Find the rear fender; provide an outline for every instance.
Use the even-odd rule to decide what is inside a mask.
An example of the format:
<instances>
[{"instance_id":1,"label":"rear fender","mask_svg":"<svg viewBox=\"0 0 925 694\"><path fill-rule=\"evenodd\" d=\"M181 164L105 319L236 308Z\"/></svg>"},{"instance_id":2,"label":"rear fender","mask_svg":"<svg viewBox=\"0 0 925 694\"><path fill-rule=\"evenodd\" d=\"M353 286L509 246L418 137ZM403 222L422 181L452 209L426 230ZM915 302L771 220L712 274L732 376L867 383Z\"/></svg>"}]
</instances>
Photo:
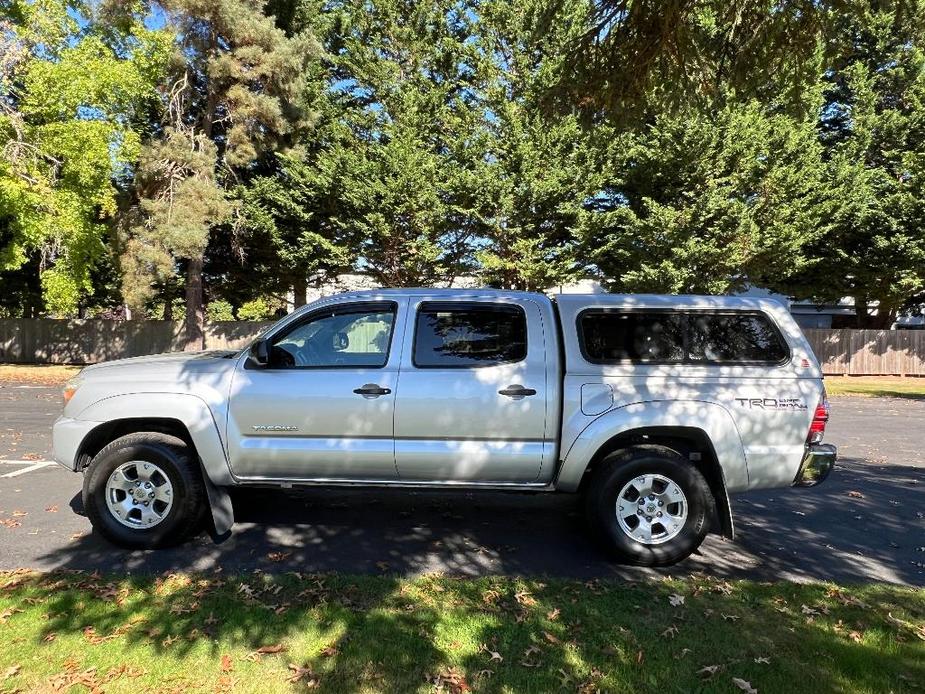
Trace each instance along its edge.
<instances>
[{"instance_id":1,"label":"rear fender","mask_svg":"<svg viewBox=\"0 0 925 694\"><path fill-rule=\"evenodd\" d=\"M568 492L577 491L583 475L597 454L615 437L642 429L660 427L682 427L701 430L712 444L724 478L726 490L731 493L748 488L748 475L743 445L732 417L726 409L714 403L699 401L649 401L629 405L609 411L592 421L579 435L564 457L557 476L556 489Z\"/></svg>"}]
</instances>

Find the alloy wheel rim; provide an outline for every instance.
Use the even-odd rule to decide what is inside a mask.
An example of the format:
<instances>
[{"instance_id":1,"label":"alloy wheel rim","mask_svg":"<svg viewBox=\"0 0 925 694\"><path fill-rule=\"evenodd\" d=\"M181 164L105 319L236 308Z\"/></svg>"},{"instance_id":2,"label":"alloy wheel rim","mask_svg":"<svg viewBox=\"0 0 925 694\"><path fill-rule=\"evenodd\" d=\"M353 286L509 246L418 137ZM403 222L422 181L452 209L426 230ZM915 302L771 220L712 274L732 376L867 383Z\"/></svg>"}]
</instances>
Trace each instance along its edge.
<instances>
[{"instance_id":1,"label":"alloy wheel rim","mask_svg":"<svg viewBox=\"0 0 925 694\"><path fill-rule=\"evenodd\" d=\"M645 545L655 545L670 541L678 535L684 527L688 514L688 505L686 497L680 486L670 478L660 474L645 474L630 480L621 490L615 505L616 514L619 526L626 535L635 541Z\"/></svg>"},{"instance_id":2,"label":"alloy wheel rim","mask_svg":"<svg viewBox=\"0 0 925 694\"><path fill-rule=\"evenodd\" d=\"M131 461L121 465L114 470L107 481L105 494L107 506L112 516L122 525L134 529L145 529L155 527L168 516L173 504L174 493L170 479L158 465L147 461Z\"/></svg>"}]
</instances>

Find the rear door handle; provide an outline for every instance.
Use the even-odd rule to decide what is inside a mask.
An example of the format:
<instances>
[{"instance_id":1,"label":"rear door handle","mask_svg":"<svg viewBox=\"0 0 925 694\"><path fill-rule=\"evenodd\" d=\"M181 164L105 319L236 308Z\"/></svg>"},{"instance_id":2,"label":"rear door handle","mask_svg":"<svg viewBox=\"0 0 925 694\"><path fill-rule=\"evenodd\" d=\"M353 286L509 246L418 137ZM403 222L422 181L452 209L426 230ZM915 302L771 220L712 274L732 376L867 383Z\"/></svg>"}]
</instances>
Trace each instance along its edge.
<instances>
[{"instance_id":1,"label":"rear door handle","mask_svg":"<svg viewBox=\"0 0 925 694\"><path fill-rule=\"evenodd\" d=\"M522 397L535 395L537 391L531 388L527 388L518 384L514 384L498 391L499 394L513 398L522 398Z\"/></svg>"},{"instance_id":2,"label":"rear door handle","mask_svg":"<svg viewBox=\"0 0 925 694\"><path fill-rule=\"evenodd\" d=\"M353 390L354 393L367 397L377 397L381 395L386 395L391 393L391 389L381 387L376 384L366 384Z\"/></svg>"}]
</instances>

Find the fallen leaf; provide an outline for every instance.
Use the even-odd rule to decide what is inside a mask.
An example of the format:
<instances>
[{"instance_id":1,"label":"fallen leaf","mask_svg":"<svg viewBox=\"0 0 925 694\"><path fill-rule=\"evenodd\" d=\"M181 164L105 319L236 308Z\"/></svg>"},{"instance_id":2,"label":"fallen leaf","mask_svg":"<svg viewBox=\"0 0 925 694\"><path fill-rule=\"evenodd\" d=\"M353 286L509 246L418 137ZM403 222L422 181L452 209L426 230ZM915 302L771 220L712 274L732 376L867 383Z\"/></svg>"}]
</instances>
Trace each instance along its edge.
<instances>
[{"instance_id":1,"label":"fallen leaf","mask_svg":"<svg viewBox=\"0 0 925 694\"><path fill-rule=\"evenodd\" d=\"M454 667L449 667L434 676L431 680L436 690L441 691L447 690L453 694L461 694L472 690L468 684L463 673L458 669Z\"/></svg>"},{"instance_id":2,"label":"fallen leaf","mask_svg":"<svg viewBox=\"0 0 925 694\"><path fill-rule=\"evenodd\" d=\"M726 620L727 621L735 622L741 618L737 615L721 613L722 619Z\"/></svg>"},{"instance_id":3,"label":"fallen leaf","mask_svg":"<svg viewBox=\"0 0 925 694\"><path fill-rule=\"evenodd\" d=\"M699 670L695 673L703 679L709 679L713 677L718 671L722 669L722 665L712 665L708 666L704 666Z\"/></svg>"},{"instance_id":4,"label":"fallen leaf","mask_svg":"<svg viewBox=\"0 0 925 694\"><path fill-rule=\"evenodd\" d=\"M45 508L45 511L48 512L53 513L57 513L59 509L58 510L58 505L52 505L50 506Z\"/></svg>"},{"instance_id":5,"label":"fallen leaf","mask_svg":"<svg viewBox=\"0 0 925 694\"><path fill-rule=\"evenodd\" d=\"M0 615L0 624L6 623L14 614L23 612L23 610L19 608L6 608Z\"/></svg>"},{"instance_id":6,"label":"fallen leaf","mask_svg":"<svg viewBox=\"0 0 925 694\"><path fill-rule=\"evenodd\" d=\"M677 594L673 594L669 596L669 602L672 606L676 607L684 604L684 600L685 600L684 596Z\"/></svg>"},{"instance_id":7,"label":"fallen leaf","mask_svg":"<svg viewBox=\"0 0 925 694\"><path fill-rule=\"evenodd\" d=\"M496 651L492 651L486 648L486 652L490 655L490 661L496 661L501 662L503 661L503 657L500 653Z\"/></svg>"},{"instance_id":8,"label":"fallen leaf","mask_svg":"<svg viewBox=\"0 0 925 694\"><path fill-rule=\"evenodd\" d=\"M518 603L525 606L532 606L536 604L536 601L528 591L519 591L515 593L515 598Z\"/></svg>"},{"instance_id":9,"label":"fallen leaf","mask_svg":"<svg viewBox=\"0 0 925 694\"><path fill-rule=\"evenodd\" d=\"M751 683L740 678L733 677L732 681L734 685L748 694L758 694L758 690L752 687Z\"/></svg>"},{"instance_id":10,"label":"fallen leaf","mask_svg":"<svg viewBox=\"0 0 925 694\"><path fill-rule=\"evenodd\" d=\"M559 608L555 608L546 614L548 620L552 621L556 620L559 616L560 612Z\"/></svg>"},{"instance_id":11,"label":"fallen leaf","mask_svg":"<svg viewBox=\"0 0 925 694\"><path fill-rule=\"evenodd\" d=\"M231 657L227 654L223 654L221 657L221 661L220 668L221 666L221 671L225 673L233 671L233 663Z\"/></svg>"},{"instance_id":12,"label":"fallen leaf","mask_svg":"<svg viewBox=\"0 0 925 694\"><path fill-rule=\"evenodd\" d=\"M301 682L306 688L313 688L319 685L312 671L309 667L302 667L291 663L287 666L291 672L290 676L287 679L288 682L293 683Z\"/></svg>"},{"instance_id":13,"label":"fallen leaf","mask_svg":"<svg viewBox=\"0 0 925 694\"><path fill-rule=\"evenodd\" d=\"M675 625L671 625L662 632L661 635L662 637L673 638L679 633L679 628Z\"/></svg>"},{"instance_id":14,"label":"fallen leaf","mask_svg":"<svg viewBox=\"0 0 925 694\"><path fill-rule=\"evenodd\" d=\"M46 643L50 643L54 641L56 638L57 634L53 632L47 634L43 637L42 641Z\"/></svg>"},{"instance_id":15,"label":"fallen leaf","mask_svg":"<svg viewBox=\"0 0 925 694\"><path fill-rule=\"evenodd\" d=\"M322 649L320 652L321 655L325 657L331 657L335 656L338 652L336 644L330 644Z\"/></svg>"},{"instance_id":16,"label":"fallen leaf","mask_svg":"<svg viewBox=\"0 0 925 694\"><path fill-rule=\"evenodd\" d=\"M552 644L559 644L561 640L554 635L547 631L542 631L543 635L546 640Z\"/></svg>"},{"instance_id":17,"label":"fallen leaf","mask_svg":"<svg viewBox=\"0 0 925 694\"><path fill-rule=\"evenodd\" d=\"M272 562L281 562L283 561L292 555L292 552L271 552L267 554L267 559Z\"/></svg>"},{"instance_id":18,"label":"fallen leaf","mask_svg":"<svg viewBox=\"0 0 925 694\"><path fill-rule=\"evenodd\" d=\"M271 645L263 646L257 649L255 652L262 655L267 654L275 654L287 651L287 647L282 644Z\"/></svg>"},{"instance_id":19,"label":"fallen leaf","mask_svg":"<svg viewBox=\"0 0 925 694\"><path fill-rule=\"evenodd\" d=\"M859 499L863 499L865 498L863 494L857 491L850 491L846 493L848 497Z\"/></svg>"},{"instance_id":20,"label":"fallen leaf","mask_svg":"<svg viewBox=\"0 0 925 694\"><path fill-rule=\"evenodd\" d=\"M17 675L21 669L21 665L17 664L10 667L6 670L4 674L3 679L9 679Z\"/></svg>"},{"instance_id":21,"label":"fallen leaf","mask_svg":"<svg viewBox=\"0 0 925 694\"><path fill-rule=\"evenodd\" d=\"M766 657L756 657L753 661L757 664L770 664L770 658Z\"/></svg>"}]
</instances>

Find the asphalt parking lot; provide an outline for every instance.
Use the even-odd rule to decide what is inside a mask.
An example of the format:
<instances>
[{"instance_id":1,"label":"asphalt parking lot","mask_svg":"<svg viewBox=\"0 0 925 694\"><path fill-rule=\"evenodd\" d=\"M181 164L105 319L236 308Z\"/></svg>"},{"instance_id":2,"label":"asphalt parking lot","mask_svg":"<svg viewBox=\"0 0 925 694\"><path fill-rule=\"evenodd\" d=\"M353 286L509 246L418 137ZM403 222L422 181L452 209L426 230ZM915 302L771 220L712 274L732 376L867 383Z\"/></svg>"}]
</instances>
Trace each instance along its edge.
<instances>
[{"instance_id":1,"label":"asphalt parking lot","mask_svg":"<svg viewBox=\"0 0 925 694\"><path fill-rule=\"evenodd\" d=\"M0 384L0 569L37 568L95 569L124 572L158 572L174 570L281 571L415 574L434 571L460 575L505 574L640 578L657 572L614 565L586 538L576 498L568 495L356 490L247 491L235 494L236 525L230 538L217 545L205 536L173 549L156 552L131 552L115 548L93 534L79 507L80 477L51 463L50 427L59 411L59 388ZM826 439L840 446L840 465L825 484L810 490L786 489L744 494L733 500L738 536L734 543L712 535L697 555L663 573L707 572L728 577L855 582L880 581L925 586L925 401L844 397L833 400L833 412Z\"/></svg>"}]
</instances>

